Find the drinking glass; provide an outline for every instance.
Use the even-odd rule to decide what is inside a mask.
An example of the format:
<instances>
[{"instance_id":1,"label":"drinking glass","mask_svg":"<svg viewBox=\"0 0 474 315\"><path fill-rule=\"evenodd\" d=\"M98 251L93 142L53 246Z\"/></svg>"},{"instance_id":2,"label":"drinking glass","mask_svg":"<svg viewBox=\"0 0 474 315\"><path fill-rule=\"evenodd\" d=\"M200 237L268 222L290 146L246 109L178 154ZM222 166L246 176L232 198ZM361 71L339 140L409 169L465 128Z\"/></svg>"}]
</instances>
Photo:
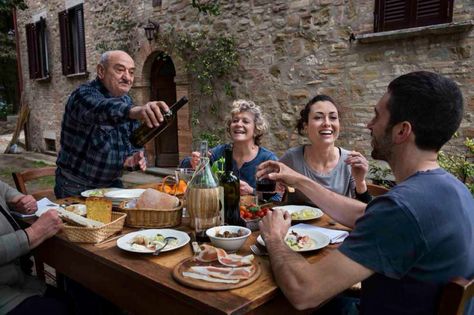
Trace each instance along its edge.
<instances>
[{"instance_id":1,"label":"drinking glass","mask_svg":"<svg viewBox=\"0 0 474 315\"><path fill-rule=\"evenodd\" d=\"M268 203L272 197L275 193L276 187L276 181L268 178L264 178L258 179L257 177L256 182L256 195L257 205Z\"/></svg>"},{"instance_id":2,"label":"drinking glass","mask_svg":"<svg viewBox=\"0 0 474 315\"><path fill-rule=\"evenodd\" d=\"M177 168L175 171L175 179L178 186L179 187L181 187L183 183L186 185L186 190L188 185L188 184L192 178L192 177L194 173L194 169L190 168ZM188 215L187 211L186 210L186 194L184 194L183 198L182 196L183 202L183 217L187 217Z\"/></svg>"}]
</instances>

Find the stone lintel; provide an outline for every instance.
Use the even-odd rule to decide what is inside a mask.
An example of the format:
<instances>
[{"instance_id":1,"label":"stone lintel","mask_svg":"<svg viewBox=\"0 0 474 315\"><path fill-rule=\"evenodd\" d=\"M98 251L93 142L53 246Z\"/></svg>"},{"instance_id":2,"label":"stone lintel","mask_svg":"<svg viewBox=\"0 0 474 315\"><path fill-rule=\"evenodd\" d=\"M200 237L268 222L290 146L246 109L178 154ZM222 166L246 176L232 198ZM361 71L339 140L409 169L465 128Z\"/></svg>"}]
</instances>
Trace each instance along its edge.
<instances>
[{"instance_id":1,"label":"stone lintel","mask_svg":"<svg viewBox=\"0 0 474 315\"><path fill-rule=\"evenodd\" d=\"M455 22L449 23L441 24L418 27L374 33L362 34L356 35L357 42L362 44L378 42L392 40L402 39L420 36L431 35L440 35L456 33L467 32L471 30L474 25L474 20L468 20L466 21Z\"/></svg>"}]
</instances>

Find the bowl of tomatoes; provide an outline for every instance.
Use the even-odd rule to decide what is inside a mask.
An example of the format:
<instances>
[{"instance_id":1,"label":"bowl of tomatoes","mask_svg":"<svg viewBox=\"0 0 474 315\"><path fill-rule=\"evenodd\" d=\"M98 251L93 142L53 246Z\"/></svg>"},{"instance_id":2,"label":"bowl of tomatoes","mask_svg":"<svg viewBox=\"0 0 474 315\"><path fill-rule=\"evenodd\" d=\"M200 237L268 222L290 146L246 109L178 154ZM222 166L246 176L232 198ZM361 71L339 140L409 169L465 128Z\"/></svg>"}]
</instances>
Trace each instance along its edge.
<instances>
[{"instance_id":1,"label":"bowl of tomatoes","mask_svg":"<svg viewBox=\"0 0 474 315\"><path fill-rule=\"evenodd\" d=\"M258 206L255 204L250 204L246 206L242 205L240 207L240 215L243 220L244 218L245 224L246 222L246 227L253 231L255 231L259 229L258 224L259 220L265 216L270 210L271 212L271 207L268 205L263 204L265 205Z\"/></svg>"}]
</instances>

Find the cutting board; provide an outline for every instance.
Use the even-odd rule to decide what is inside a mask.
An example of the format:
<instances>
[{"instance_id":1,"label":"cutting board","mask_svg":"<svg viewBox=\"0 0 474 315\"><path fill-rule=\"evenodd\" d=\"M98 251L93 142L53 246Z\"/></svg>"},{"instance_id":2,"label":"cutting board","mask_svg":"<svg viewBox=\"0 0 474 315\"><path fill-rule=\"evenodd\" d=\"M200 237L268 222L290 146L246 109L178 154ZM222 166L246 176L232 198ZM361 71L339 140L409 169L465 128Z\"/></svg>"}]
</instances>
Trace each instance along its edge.
<instances>
[{"instance_id":1,"label":"cutting board","mask_svg":"<svg viewBox=\"0 0 474 315\"><path fill-rule=\"evenodd\" d=\"M253 260L252 265L255 266L255 270L251 277L245 280L242 280L237 283L219 283L209 282L202 280L186 277L183 276L183 271L187 271L189 267L198 265L201 266L216 266L223 267L223 265L220 265L217 261L209 263L196 262L193 257L188 257L173 268L173 276L175 280L184 285L196 289L209 290L213 291L228 290L234 289L246 286L250 284L256 280L260 276L261 272L261 267L255 259Z\"/></svg>"}]
</instances>

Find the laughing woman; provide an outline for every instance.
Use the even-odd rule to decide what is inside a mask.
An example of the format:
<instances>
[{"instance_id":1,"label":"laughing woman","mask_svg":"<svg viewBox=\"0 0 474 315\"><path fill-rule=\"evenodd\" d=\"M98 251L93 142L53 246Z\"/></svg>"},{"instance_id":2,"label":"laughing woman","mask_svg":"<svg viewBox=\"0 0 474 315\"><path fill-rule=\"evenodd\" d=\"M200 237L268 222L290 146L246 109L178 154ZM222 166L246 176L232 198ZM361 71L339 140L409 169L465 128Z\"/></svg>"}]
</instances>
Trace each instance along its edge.
<instances>
[{"instance_id":1,"label":"laughing woman","mask_svg":"<svg viewBox=\"0 0 474 315\"><path fill-rule=\"evenodd\" d=\"M364 156L358 152L348 150L335 146L340 130L340 112L336 104L328 95L317 95L309 101L301 112L296 127L300 135L305 136L309 139L310 144L289 149L283 156L280 161L300 173L339 194L359 199L364 202L369 202L372 197L368 194L365 180L368 170L368 163ZM306 196L298 191L288 194L287 203L292 204L313 204Z\"/></svg>"},{"instance_id":2,"label":"laughing woman","mask_svg":"<svg viewBox=\"0 0 474 315\"><path fill-rule=\"evenodd\" d=\"M210 150L211 154L210 158L211 163L224 156L225 149L231 145L233 146L233 173L240 178L240 194L245 195L254 194L256 185L255 175L257 166L261 163L268 160L278 160L277 156L272 152L261 146L261 140L268 128L260 108L254 102L246 100L237 100L233 102L230 115L226 122L227 131L233 144L224 144L216 146ZM199 153L193 152L191 158L186 158L181 162L180 167L189 168L195 168L199 160Z\"/></svg>"}]
</instances>

